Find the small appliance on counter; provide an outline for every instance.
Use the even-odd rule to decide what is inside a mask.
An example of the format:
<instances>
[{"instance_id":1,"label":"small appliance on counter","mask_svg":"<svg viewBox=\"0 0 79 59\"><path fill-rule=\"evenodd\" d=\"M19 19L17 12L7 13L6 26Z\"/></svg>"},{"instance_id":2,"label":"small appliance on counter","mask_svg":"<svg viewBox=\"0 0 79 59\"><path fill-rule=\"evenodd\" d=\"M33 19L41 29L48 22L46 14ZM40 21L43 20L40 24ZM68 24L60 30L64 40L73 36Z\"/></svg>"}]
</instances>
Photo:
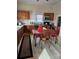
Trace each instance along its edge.
<instances>
[{"instance_id":1,"label":"small appliance on counter","mask_svg":"<svg viewBox=\"0 0 79 59\"><path fill-rule=\"evenodd\" d=\"M17 21L17 26L20 26L24 24L20 21Z\"/></svg>"}]
</instances>

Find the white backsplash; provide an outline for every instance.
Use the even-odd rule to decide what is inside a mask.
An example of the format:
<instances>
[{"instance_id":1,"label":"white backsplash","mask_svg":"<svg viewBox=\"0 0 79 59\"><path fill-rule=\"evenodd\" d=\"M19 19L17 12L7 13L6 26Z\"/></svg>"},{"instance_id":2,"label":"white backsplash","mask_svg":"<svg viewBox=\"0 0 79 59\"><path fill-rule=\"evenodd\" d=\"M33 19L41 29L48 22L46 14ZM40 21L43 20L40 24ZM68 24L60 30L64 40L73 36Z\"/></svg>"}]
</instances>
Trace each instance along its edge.
<instances>
[{"instance_id":1,"label":"white backsplash","mask_svg":"<svg viewBox=\"0 0 79 59\"><path fill-rule=\"evenodd\" d=\"M32 25L31 22L33 20L26 19L28 20L20 20L26 25Z\"/></svg>"},{"instance_id":2,"label":"white backsplash","mask_svg":"<svg viewBox=\"0 0 79 59\"><path fill-rule=\"evenodd\" d=\"M38 23L38 24L43 22L36 22L38 21L31 19L33 20L26 19L28 20L22 20L20 21L26 25L32 25L36 23Z\"/></svg>"},{"instance_id":3,"label":"white backsplash","mask_svg":"<svg viewBox=\"0 0 79 59\"><path fill-rule=\"evenodd\" d=\"M25 25L29 25L40 24L40 23L43 24L43 22L47 22L54 23L53 21L47 20L43 21L45 20L42 21L38 21L34 19L30 20L32 19L26 19L24 20L19 20Z\"/></svg>"},{"instance_id":4,"label":"white backsplash","mask_svg":"<svg viewBox=\"0 0 79 59\"><path fill-rule=\"evenodd\" d=\"M28 20L23 20L22 22L25 24L29 25L30 23L30 21Z\"/></svg>"}]
</instances>

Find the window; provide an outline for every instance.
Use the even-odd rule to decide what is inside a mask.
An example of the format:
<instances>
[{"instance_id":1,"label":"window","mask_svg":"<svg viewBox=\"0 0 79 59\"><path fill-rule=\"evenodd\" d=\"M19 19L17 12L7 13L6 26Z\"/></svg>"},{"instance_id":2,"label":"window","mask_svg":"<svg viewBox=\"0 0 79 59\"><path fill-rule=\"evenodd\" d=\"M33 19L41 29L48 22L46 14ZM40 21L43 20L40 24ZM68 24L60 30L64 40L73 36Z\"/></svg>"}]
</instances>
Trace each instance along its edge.
<instances>
[{"instance_id":1,"label":"window","mask_svg":"<svg viewBox=\"0 0 79 59\"><path fill-rule=\"evenodd\" d=\"M37 15L36 18L37 22L39 23L43 23L43 15Z\"/></svg>"}]
</instances>

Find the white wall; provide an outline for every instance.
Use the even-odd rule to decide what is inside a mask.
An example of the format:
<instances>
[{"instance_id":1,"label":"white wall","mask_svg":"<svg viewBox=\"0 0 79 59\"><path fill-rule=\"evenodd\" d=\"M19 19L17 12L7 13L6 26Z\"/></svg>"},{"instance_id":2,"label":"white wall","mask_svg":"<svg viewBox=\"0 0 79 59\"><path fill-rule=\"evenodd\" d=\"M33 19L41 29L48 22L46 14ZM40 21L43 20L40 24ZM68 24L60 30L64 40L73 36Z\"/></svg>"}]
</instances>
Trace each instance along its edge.
<instances>
[{"instance_id":1,"label":"white wall","mask_svg":"<svg viewBox=\"0 0 79 59\"><path fill-rule=\"evenodd\" d=\"M57 2L52 5L34 5L22 3L18 3L17 9L20 10L29 10L30 12L30 18L31 20L35 20L36 19L36 15L39 14L43 14L45 12L50 12L54 13L54 20L55 26L57 26L58 18L57 17L61 15L61 1L59 1Z\"/></svg>"},{"instance_id":2,"label":"white wall","mask_svg":"<svg viewBox=\"0 0 79 59\"><path fill-rule=\"evenodd\" d=\"M53 12L53 7L52 9L50 5L30 5L32 4L28 5L30 4L25 4L19 3L17 9L20 10L29 10L31 14L31 19L36 19L35 15L38 14L43 14L45 12Z\"/></svg>"},{"instance_id":3,"label":"white wall","mask_svg":"<svg viewBox=\"0 0 79 59\"><path fill-rule=\"evenodd\" d=\"M20 10L29 10L30 11L31 19L36 19L36 15L39 14L43 14L45 12L53 12L54 14L54 21L56 26L57 24L57 18L60 14L61 16L61 1L58 1L58 2L52 5L34 5L22 3L24 4L21 3L18 3L17 9Z\"/></svg>"},{"instance_id":4,"label":"white wall","mask_svg":"<svg viewBox=\"0 0 79 59\"><path fill-rule=\"evenodd\" d=\"M54 18L54 22L57 27L58 17L59 16L61 16L61 1L60 1L55 4L53 6Z\"/></svg>"}]
</instances>

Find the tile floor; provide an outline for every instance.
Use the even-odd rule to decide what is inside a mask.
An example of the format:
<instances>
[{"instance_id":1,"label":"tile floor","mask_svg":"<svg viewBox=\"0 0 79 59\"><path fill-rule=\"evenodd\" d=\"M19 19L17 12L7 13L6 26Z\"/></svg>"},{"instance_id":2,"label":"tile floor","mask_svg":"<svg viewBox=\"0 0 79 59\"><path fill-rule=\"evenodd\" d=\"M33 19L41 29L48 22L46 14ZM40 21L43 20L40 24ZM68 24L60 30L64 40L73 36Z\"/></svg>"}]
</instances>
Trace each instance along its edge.
<instances>
[{"instance_id":1,"label":"tile floor","mask_svg":"<svg viewBox=\"0 0 79 59\"><path fill-rule=\"evenodd\" d=\"M45 56L46 53L47 53L46 58L45 57L42 57L41 59L43 58L44 59L45 58L46 59L47 58L47 55L48 55L49 59L61 59L61 50L60 47L57 44L54 44L52 41L47 41L47 42L42 41L40 42L40 45L37 46L37 47L34 46L34 39L33 39L33 35L30 36L31 37L32 49L33 50L33 57L32 58L28 58L28 59L40 59L41 56L41 54L42 56L44 55ZM46 50L46 53L43 54L43 51ZM43 54L43 55L42 54Z\"/></svg>"}]
</instances>

